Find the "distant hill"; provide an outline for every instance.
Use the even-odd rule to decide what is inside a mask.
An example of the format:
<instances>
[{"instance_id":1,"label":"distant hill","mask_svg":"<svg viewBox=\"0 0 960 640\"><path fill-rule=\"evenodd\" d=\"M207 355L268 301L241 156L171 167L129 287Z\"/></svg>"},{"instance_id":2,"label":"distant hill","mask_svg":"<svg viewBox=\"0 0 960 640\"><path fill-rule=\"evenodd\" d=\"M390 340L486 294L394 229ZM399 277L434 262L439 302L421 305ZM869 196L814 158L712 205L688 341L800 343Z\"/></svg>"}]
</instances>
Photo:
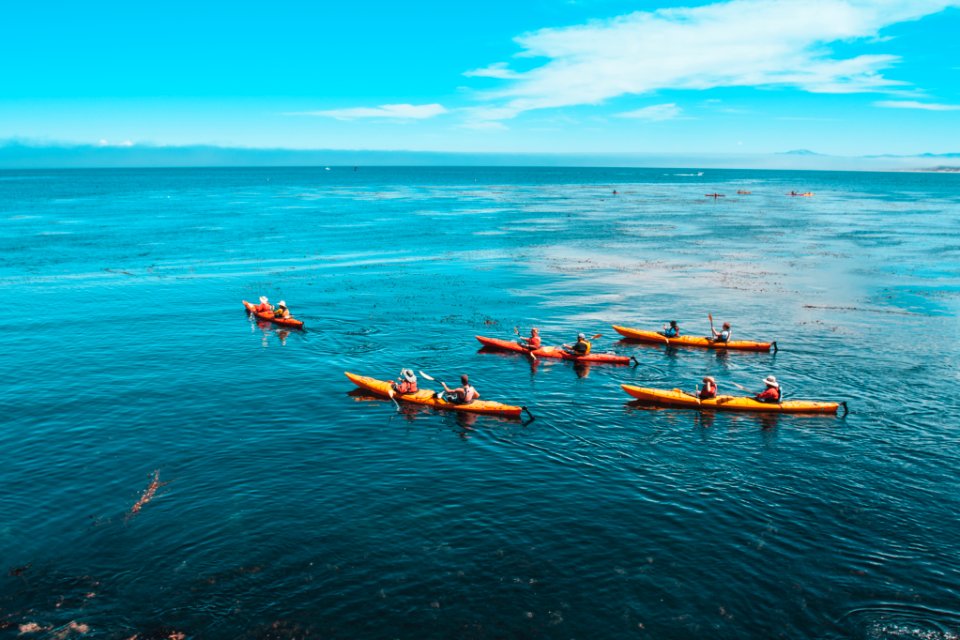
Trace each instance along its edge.
<instances>
[{"instance_id":1,"label":"distant hill","mask_svg":"<svg viewBox=\"0 0 960 640\"><path fill-rule=\"evenodd\" d=\"M768 154L672 153L461 153L430 151L317 149L311 150L236 148L207 145L181 146L35 144L18 140L0 141L0 169L107 168L246 167L257 166L523 166L564 167L639 167L662 168L878 171L950 169L944 159L960 157L960 154L924 154L920 156L891 156L855 157L833 156L802 150Z\"/></svg>"}]
</instances>

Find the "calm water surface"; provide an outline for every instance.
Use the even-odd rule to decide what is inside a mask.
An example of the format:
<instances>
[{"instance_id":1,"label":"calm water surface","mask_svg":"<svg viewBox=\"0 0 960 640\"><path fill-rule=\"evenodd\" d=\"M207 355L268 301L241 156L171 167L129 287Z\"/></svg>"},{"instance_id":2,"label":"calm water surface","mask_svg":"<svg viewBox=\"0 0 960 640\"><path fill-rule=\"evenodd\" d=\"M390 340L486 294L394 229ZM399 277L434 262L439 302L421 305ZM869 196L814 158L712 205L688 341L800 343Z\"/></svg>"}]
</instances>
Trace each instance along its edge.
<instances>
[{"instance_id":1,"label":"calm water surface","mask_svg":"<svg viewBox=\"0 0 960 640\"><path fill-rule=\"evenodd\" d=\"M0 437L0 636L118 638L447 638L960 638L960 401L960 175L732 171L334 167L299 169L0 172L0 280L10 311L0 337L5 370ZM631 405L619 384L691 388L708 373L729 393L736 383L755 389L772 372L793 398L848 400L849 417L755 416L652 409ZM532 423L405 409L352 392L345 370L389 379L406 365L449 381L466 371L485 397L528 406L538 418ZM578 331L603 334L594 348L638 357L639 367L593 365L591 369L478 352L477 334L506 338L537 325L548 343L570 342ZM621 343L609 324L651 328L676 318L688 333L706 333L708 315L732 322L738 337L779 340L779 354L717 353ZM260 326L246 317L239 300L285 299L308 328L301 333ZM135 513L156 472L160 484ZM787 197L790 190L816 192L812 198Z\"/></svg>"}]
</instances>

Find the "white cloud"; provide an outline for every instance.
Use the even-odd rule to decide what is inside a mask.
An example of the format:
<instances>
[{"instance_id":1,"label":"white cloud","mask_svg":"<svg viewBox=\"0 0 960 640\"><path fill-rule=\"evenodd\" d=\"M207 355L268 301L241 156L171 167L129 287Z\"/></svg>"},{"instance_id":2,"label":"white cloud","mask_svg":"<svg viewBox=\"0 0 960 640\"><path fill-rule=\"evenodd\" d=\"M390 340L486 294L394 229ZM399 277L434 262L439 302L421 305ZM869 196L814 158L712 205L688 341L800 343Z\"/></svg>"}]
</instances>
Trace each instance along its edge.
<instances>
[{"instance_id":1,"label":"white cloud","mask_svg":"<svg viewBox=\"0 0 960 640\"><path fill-rule=\"evenodd\" d=\"M426 119L447 113L447 109L441 105L436 103L422 105L400 104L390 104L373 107L363 107L327 110L286 113L286 115L329 117L342 120L349 120L365 118L380 118L413 120Z\"/></svg>"},{"instance_id":2,"label":"white cloud","mask_svg":"<svg viewBox=\"0 0 960 640\"><path fill-rule=\"evenodd\" d=\"M681 113L681 109L674 103L666 103L664 104L654 105L627 112L619 113L617 117L638 119L654 121L662 121L677 118Z\"/></svg>"},{"instance_id":3,"label":"white cloud","mask_svg":"<svg viewBox=\"0 0 960 640\"><path fill-rule=\"evenodd\" d=\"M500 62L492 64L487 67L464 72L463 76L474 77L486 77L502 79L518 79L523 76L519 73L511 70L507 68L507 63Z\"/></svg>"},{"instance_id":4,"label":"white cloud","mask_svg":"<svg viewBox=\"0 0 960 640\"><path fill-rule=\"evenodd\" d=\"M960 105L954 105L934 103L924 103L916 101L877 101L872 104L877 107L890 108L913 109L935 111L947 111L960 110Z\"/></svg>"},{"instance_id":5,"label":"white cloud","mask_svg":"<svg viewBox=\"0 0 960 640\"><path fill-rule=\"evenodd\" d=\"M904 85L881 74L900 60L894 55L880 54L836 57L827 45L831 43L878 39L883 28L899 22L918 19L951 6L960 6L960 0L731 0L698 7L640 11L619 17L570 27L541 29L515 38L522 48L521 57L546 59L545 63L526 72L513 72L500 63L467 74L504 78L509 84L499 91L486 93L488 118L506 119L528 110L599 103L623 95L639 95L665 89L703 90L718 87L749 86L788 86L819 93L885 92Z\"/></svg>"}]
</instances>

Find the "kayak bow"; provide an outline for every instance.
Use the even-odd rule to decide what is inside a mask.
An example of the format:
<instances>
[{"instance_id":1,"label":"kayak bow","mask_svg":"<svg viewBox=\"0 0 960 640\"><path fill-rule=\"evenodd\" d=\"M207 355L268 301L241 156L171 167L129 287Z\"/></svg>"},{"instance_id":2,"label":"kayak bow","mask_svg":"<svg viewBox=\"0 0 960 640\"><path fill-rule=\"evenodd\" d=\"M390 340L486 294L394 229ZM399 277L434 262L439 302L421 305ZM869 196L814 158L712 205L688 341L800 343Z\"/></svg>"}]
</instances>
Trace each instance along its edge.
<instances>
[{"instance_id":1,"label":"kayak bow","mask_svg":"<svg viewBox=\"0 0 960 640\"><path fill-rule=\"evenodd\" d=\"M711 340L705 337L695 336L681 336L673 338L668 338L656 332L630 328L616 325L612 325L615 330L629 340L653 344L665 344L705 348L752 351L764 352L769 351L772 347L774 351L778 350L775 342L764 342L740 340L735 340L724 343Z\"/></svg>"},{"instance_id":2,"label":"kayak bow","mask_svg":"<svg viewBox=\"0 0 960 640\"><path fill-rule=\"evenodd\" d=\"M411 394L396 394L395 398L400 401L429 406L439 409L519 418L526 407L509 405L494 401L477 400L466 404L457 404L446 401L432 391L424 389ZM345 372L346 377L360 388L379 396L389 398L390 382L376 379L371 377Z\"/></svg>"},{"instance_id":3,"label":"kayak bow","mask_svg":"<svg viewBox=\"0 0 960 640\"><path fill-rule=\"evenodd\" d=\"M661 406L729 411L807 414L836 414L841 403L846 408L845 403L798 400L789 400L778 403L766 403L757 401L752 398L723 395L714 398L701 400L679 389L665 390L641 387L622 383L622 388L631 396L644 402Z\"/></svg>"},{"instance_id":4,"label":"kayak bow","mask_svg":"<svg viewBox=\"0 0 960 640\"><path fill-rule=\"evenodd\" d=\"M476 338L484 347L521 353L531 353L537 357L571 360L580 363L602 363L628 365L632 360L636 363L636 359L631 356L623 356L605 353L594 353L584 356L573 356L560 347L541 347L532 351L523 347L517 343L512 341L486 337L477 335Z\"/></svg>"}]
</instances>

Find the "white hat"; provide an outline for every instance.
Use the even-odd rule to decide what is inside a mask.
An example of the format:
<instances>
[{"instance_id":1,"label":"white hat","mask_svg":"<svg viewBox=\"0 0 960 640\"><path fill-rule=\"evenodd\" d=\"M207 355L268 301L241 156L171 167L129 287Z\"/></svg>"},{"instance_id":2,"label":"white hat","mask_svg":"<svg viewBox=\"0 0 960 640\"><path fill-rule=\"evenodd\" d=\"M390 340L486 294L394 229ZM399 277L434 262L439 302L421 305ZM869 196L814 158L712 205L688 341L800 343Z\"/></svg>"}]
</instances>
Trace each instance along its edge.
<instances>
[{"instance_id":1,"label":"white hat","mask_svg":"<svg viewBox=\"0 0 960 640\"><path fill-rule=\"evenodd\" d=\"M285 301L282 300L278 302L278 306L285 307L286 307Z\"/></svg>"},{"instance_id":2,"label":"white hat","mask_svg":"<svg viewBox=\"0 0 960 640\"><path fill-rule=\"evenodd\" d=\"M268 300L267 296L260 296L259 299L261 303L267 303L268 301Z\"/></svg>"},{"instance_id":3,"label":"white hat","mask_svg":"<svg viewBox=\"0 0 960 640\"><path fill-rule=\"evenodd\" d=\"M779 385L776 379L773 375L769 375L762 381L767 385L779 389Z\"/></svg>"},{"instance_id":4,"label":"white hat","mask_svg":"<svg viewBox=\"0 0 960 640\"><path fill-rule=\"evenodd\" d=\"M584 340L585 338L585 334L583 333L578 333L577 337L579 341L580 340Z\"/></svg>"},{"instance_id":5,"label":"white hat","mask_svg":"<svg viewBox=\"0 0 960 640\"><path fill-rule=\"evenodd\" d=\"M416 377L414 373L411 369L401 369L401 376L408 381L412 383L416 381Z\"/></svg>"}]
</instances>

